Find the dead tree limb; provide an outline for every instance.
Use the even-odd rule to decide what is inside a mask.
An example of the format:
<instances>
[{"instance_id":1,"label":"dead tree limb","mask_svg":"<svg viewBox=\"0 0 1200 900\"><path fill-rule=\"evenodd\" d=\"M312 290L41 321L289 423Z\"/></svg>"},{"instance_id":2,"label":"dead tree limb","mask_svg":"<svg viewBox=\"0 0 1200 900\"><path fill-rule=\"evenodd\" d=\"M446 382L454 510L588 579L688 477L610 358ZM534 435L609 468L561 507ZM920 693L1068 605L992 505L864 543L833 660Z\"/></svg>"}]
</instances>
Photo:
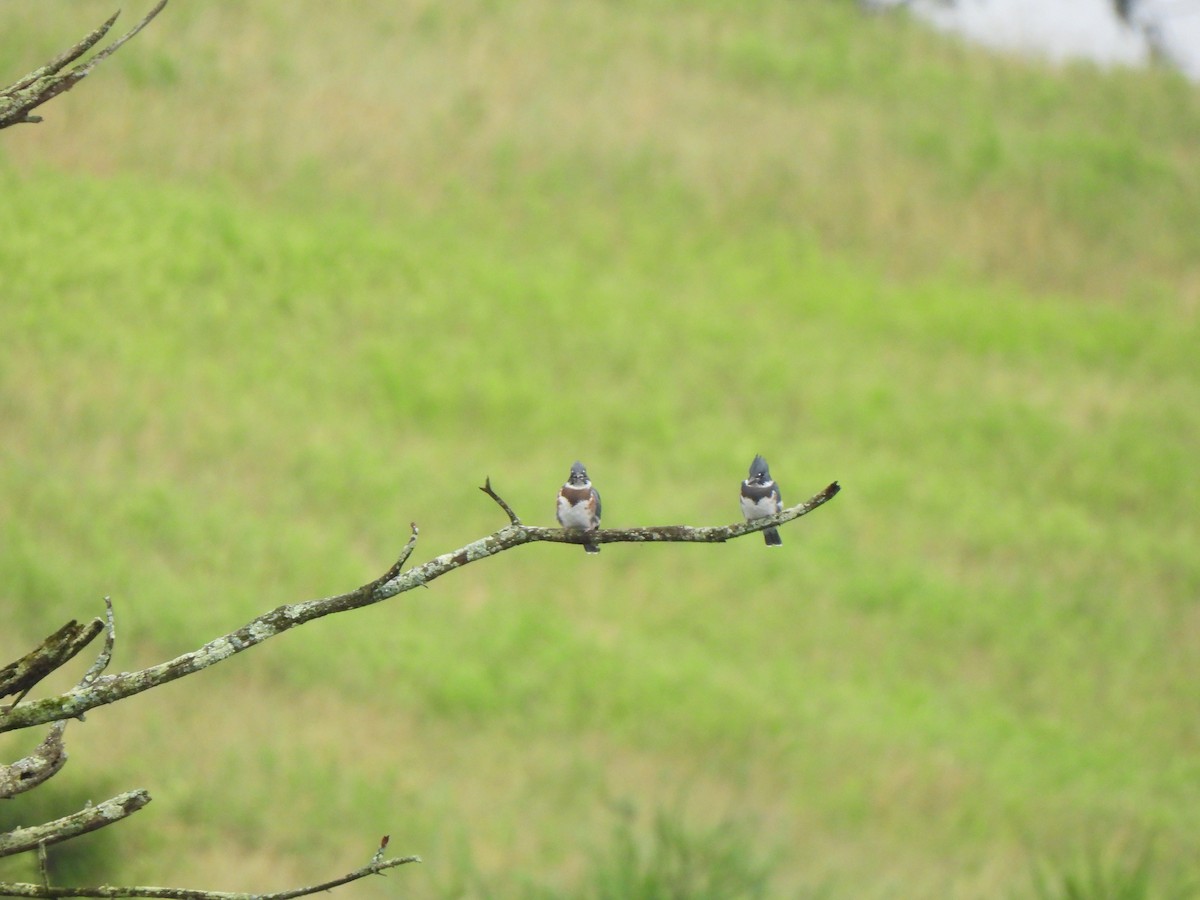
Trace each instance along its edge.
<instances>
[{"instance_id":1,"label":"dead tree limb","mask_svg":"<svg viewBox=\"0 0 1200 900\"><path fill-rule=\"evenodd\" d=\"M49 638L38 648L0 672L0 695L4 695L3 673L12 670L17 673L12 684L23 688L22 697L36 681L74 656L102 629L106 629L106 639L96 659L82 677L78 686L90 685L110 663L115 640L115 625L111 598L105 596L106 620L95 619L86 626L80 626L73 620ZM36 787L56 774L67 762L67 753L63 742L66 720L58 720L41 744L29 755L11 764L0 766L0 799L7 799ZM19 673L46 669L40 676L25 684L24 680L30 677ZM30 666L23 665L32 657L38 660L49 659ZM13 706L20 702L20 696Z\"/></svg>"},{"instance_id":2,"label":"dead tree limb","mask_svg":"<svg viewBox=\"0 0 1200 900\"><path fill-rule=\"evenodd\" d=\"M318 884L275 893L257 894L146 886L126 886L60 887L29 883L0 883L0 895L12 897L47 898L89 897L94 898L158 898L162 900L286 900L327 891L337 887L401 865L422 862L416 855L395 858L376 860L339 878Z\"/></svg>"},{"instance_id":3,"label":"dead tree limb","mask_svg":"<svg viewBox=\"0 0 1200 900\"><path fill-rule=\"evenodd\" d=\"M720 543L774 526L779 526L809 513L835 497L841 488L835 481L808 500L769 517L723 526L698 527L678 525L620 529L601 529L589 532L523 525L509 507L492 491L489 480L482 488L507 514L511 522L495 533L408 570L402 570L417 540L418 530L414 523L410 538L398 560L383 575L348 593L280 606L256 618L240 628L176 658L136 672L101 675L58 696L28 701L0 713L0 733L78 716L90 709L117 701L211 666L292 628L321 617L371 605L430 582L462 566L526 544L538 542L578 543L660 542Z\"/></svg>"},{"instance_id":4,"label":"dead tree limb","mask_svg":"<svg viewBox=\"0 0 1200 900\"><path fill-rule=\"evenodd\" d=\"M34 751L27 756L10 764L0 766L0 799L7 799L32 789L45 782L59 771L67 762L67 754L62 737L67 723L63 721L55 722L46 737Z\"/></svg>"},{"instance_id":5,"label":"dead tree limb","mask_svg":"<svg viewBox=\"0 0 1200 900\"><path fill-rule=\"evenodd\" d=\"M17 124L41 122L43 118L31 114L31 110L67 91L89 74L96 65L110 56L143 28L165 7L167 0L161 1L131 30L89 59L64 72L63 68L83 56L107 34L119 15L119 11L80 41L45 65L27 74L9 86L0 90L0 129Z\"/></svg>"},{"instance_id":6,"label":"dead tree limb","mask_svg":"<svg viewBox=\"0 0 1200 900\"><path fill-rule=\"evenodd\" d=\"M16 829L0 835L0 857L7 856L36 849L40 846L61 842L112 824L143 808L151 800L147 791L141 789L126 792L96 805L90 805L76 813L39 825Z\"/></svg>"},{"instance_id":7,"label":"dead tree limb","mask_svg":"<svg viewBox=\"0 0 1200 900\"><path fill-rule=\"evenodd\" d=\"M40 645L20 659L0 669L0 697L17 694L18 698L12 705L16 705L33 686L79 653L103 629L103 622L98 618L82 626L75 620L70 621L44 640Z\"/></svg>"}]
</instances>

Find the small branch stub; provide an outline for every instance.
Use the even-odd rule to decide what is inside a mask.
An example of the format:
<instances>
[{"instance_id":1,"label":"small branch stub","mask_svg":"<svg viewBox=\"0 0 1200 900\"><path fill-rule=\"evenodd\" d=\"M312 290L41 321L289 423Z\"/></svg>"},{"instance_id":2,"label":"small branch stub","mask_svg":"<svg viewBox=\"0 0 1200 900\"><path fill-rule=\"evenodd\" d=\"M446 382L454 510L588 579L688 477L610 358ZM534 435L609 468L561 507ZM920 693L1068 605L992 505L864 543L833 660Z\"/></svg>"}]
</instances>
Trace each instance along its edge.
<instances>
[{"instance_id":1,"label":"small branch stub","mask_svg":"<svg viewBox=\"0 0 1200 900\"><path fill-rule=\"evenodd\" d=\"M520 526L521 522L515 513L511 508L493 489L490 483L490 477L486 477L484 485L480 489L495 501L508 516L511 524L515 526Z\"/></svg>"},{"instance_id":2,"label":"small branch stub","mask_svg":"<svg viewBox=\"0 0 1200 900\"><path fill-rule=\"evenodd\" d=\"M104 623L105 633L105 641L96 659L80 680L80 685L85 686L94 682L108 666L111 661L116 639L114 610L111 597L105 595L104 600L106 611L106 615Z\"/></svg>"}]
</instances>

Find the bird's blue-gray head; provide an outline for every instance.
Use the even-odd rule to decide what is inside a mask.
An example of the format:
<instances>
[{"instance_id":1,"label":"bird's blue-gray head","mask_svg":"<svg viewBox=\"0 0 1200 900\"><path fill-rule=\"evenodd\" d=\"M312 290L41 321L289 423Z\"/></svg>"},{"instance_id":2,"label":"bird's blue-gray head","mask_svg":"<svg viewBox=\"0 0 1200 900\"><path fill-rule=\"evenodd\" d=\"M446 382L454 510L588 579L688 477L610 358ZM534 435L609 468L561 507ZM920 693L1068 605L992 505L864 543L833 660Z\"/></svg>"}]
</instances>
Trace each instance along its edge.
<instances>
[{"instance_id":1,"label":"bird's blue-gray head","mask_svg":"<svg viewBox=\"0 0 1200 900\"><path fill-rule=\"evenodd\" d=\"M584 465L577 460L572 466L569 479L569 483L575 486L582 486L588 483L588 476Z\"/></svg>"},{"instance_id":2,"label":"bird's blue-gray head","mask_svg":"<svg viewBox=\"0 0 1200 900\"><path fill-rule=\"evenodd\" d=\"M749 481L760 484L765 484L771 480L767 461L760 455L756 455L749 469Z\"/></svg>"}]
</instances>

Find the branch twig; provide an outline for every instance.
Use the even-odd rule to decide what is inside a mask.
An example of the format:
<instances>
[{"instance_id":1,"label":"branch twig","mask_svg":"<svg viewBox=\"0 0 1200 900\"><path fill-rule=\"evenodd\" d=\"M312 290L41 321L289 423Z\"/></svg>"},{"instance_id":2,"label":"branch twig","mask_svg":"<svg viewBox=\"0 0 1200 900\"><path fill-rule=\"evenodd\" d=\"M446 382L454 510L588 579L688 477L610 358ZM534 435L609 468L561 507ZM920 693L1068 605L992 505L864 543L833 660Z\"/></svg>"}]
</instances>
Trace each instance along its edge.
<instances>
[{"instance_id":1,"label":"branch twig","mask_svg":"<svg viewBox=\"0 0 1200 900\"><path fill-rule=\"evenodd\" d=\"M512 525L517 526L521 525L520 520L508 504L500 497L495 493L490 484L490 476L485 478L485 485L479 488L496 502L508 516Z\"/></svg>"},{"instance_id":2,"label":"branch twig","mask_svg":"<svg viewBox=\"0 0 1200 900\"><path fill-rule=\"evenodd\" d=\"M7 799L36 787L57 773L67 762L67 754L62 740L67 721L58 720L41 744L31 754L9 765L0 765L0 799ZM70 622L43 644L39 651L54 643L54 638L66 633L66 649L58 654L63 657L46 671L58 667L81 650L103 628L107 629L105 641L96 659L78 682L78 686L83 687L92 683L110 662L115 642L115 624L111 598L106 596L104 600L106 607L106 622L96 619L84 627ZM22 696L32 687L32 683L26 687ZM20 696L13 705L20 702Z\"/></svg>"},{"instance_id":3,"label":"branch twig","mask_svg":"<svg viewBox=\"0 0 1200 900\"><path fill-rule=\"evenodd\" d=\"M19 695L12 705L16 705L32 687L52 672L66 663L91 642L103 627L101 620L95 619L85 625L81 625L75 620L71 620L47 638L36 648L20 659L0 669L0 697L15 694Z\"/></svg>"},{"instance_id":4,"label":"branch twig","mask_svg":"<svg viewBox=\"0 0 1200 900\"><path fill-rule=\"evenodd\" d=\"M115 626L113 605L110 596L104 596L106 611L104 626L106 632L105 641L96 659L82 677L79 683L80 686L87 686L94 682L110 663L115 642ZM99 624L99 619L94 621Z\"/></svg>"},{"instance_id":5,"label":"branch twig","mask_svg":"<svg viewBox=\"0 0 1200 900\"><path fill-rule=\"evenodd\" d=\"M370 605L431 582L454 569L525 544L544 541L563 543L670 542L719 543L786 523L809 513L832 499L841 489L835 481L807 501L770 516L726 526L696 527L679 525L586 531L528 526L512 522L495 533L405 571L400 571L417 537L416 527L399 561L383 575L345 594L284 605L257 617L238 630L218 638L196 650L137 672L98 676L91 684L78 686L61 695L23 703L0 714L0 733L79 715L93 708L117 701L203 669L292 628L321 617ZM488 485L484 489L507 512L508 507Z\"/></svg>"},{"instance_id":6,"label":"branch twig","mask_svg":"<svg viewBox=\"0 0 1200 900\"><path fill-rule=\"evenodd\" d=\"M28 87L39 80L58 73L63 67L82 56L104 37L120 15L119 11L73 46L52 59L49 63L27 74L5 90L6 94L21 90Z\"/></svg>"},{"instance_id":7,"label":"branch twig","mask_svg":"<svg viewBox=\"0 0 1200 900\"><path fill-rule=\"evenodd\" d=\"M414 521L410 526L411 532L410 537L395 563L381 576L363 587L375 589L392 580L400 574L405 563L413 551L419 536L419 528Z\"/></svg>"},{"instance_id":8,"label":"branch twig","mask_svg":"<svg viewBox=\"0 0 1200 900\"><path fill-rule=\"evenodd\" d=\"M319 884L271 894L257 894L146 886L49 887L31 883L0 883L0 896L39 898L89 897L94 898L157 898L161 900L287 900L330 890L334 888L404 864L422 862L416 855L375 861L344 876Z\"/></svg>"},{"instance_id":9,"label":"branch twig","mask_svg":"<svg viewBox=\"0 0 1200 900\"><path fill-rule=\"evenodd\" d=\"M50 886L48 855L45 842L38 844L37 852L38 866L42 881L43 886L48 890Z\"/></svg>"},{"instance_id":10,"label":"branch twig","mask_svg":"<svg viewBox=\"0 0 1200 900\"><path fill-rule=\"evenodd\" d=\"M10 764L0 766L0 799L7 799L32 789L45 782L59 771L67 762L67 754L62 740L67 721L59 721L54 724L41 744L29 755Z\"/></svg>"},{"instance_id":11,"label":"branch twig","mask_svg":"<svg viewBox=\"0 0 1200 900\"><path fill-rule=\"evenodd\" d=\"M147 791L138 789L124 793L94 806L90 805L76 813L53 821L0 834L0 858L35 849L40 845L48 845L67 840L112 824L143 808L151 799Z\"/></svg>"},{"instance_id":12,"label":"branch twig","mask_svg":"<svg viewBox=\"0 0 1200 900\"><path fill-rule=\"evenodd\" d=\"M88 60L61 74L64 67L82 56L103 38L117 19L119 12L81 40L45 65L34 70L0 91L0 128L23 123L36 123L42 121L40 116L32 115L30 111L71 88L90 73L95 66L111 55L146 26L166 6L167 0L161 1L131 30Z\"/></svg>"}]
</instances>

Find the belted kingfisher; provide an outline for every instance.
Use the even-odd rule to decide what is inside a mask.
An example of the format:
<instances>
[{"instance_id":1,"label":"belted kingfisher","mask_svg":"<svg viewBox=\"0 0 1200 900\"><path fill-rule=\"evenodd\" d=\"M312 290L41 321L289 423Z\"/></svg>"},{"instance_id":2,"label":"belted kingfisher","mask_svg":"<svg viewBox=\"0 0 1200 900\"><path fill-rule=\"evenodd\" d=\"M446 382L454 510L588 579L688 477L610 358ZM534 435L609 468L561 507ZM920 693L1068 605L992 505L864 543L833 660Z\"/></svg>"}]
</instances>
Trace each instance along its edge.
<instances>
[{"instance_id":1,"label":"belted kingfisher","mask_svg":"<svg viewBox=\"0 0 1200 900\"><path fill-rule=\"evenodd\" d=\"M756 455L749 469L749 476L741 485L741 508L747 521L765 517L779 512L782 508L782 501L779 489L771 478L766 460L760 455ZM783 543L776 528L772 527L763 530L764 542L769 546L777 546Z\"/></svg>"},{"instance_id":2,"label":"belted kingfisher","mask_svg":"<svg viewBox=\"0 0 1200 900\"><path fill-rule=\"evenodd\" d=\"M601 515L601 499L597 490L592 486L585 468L581 462L576 461L572 467L568 481L564 483L558 494L556 515L558 521L564 528L588 531L595 530L599 527ZM600 547L594 543L585 543L584 547L587 553L599 553Z\"/></svg>"}]
</instances>

